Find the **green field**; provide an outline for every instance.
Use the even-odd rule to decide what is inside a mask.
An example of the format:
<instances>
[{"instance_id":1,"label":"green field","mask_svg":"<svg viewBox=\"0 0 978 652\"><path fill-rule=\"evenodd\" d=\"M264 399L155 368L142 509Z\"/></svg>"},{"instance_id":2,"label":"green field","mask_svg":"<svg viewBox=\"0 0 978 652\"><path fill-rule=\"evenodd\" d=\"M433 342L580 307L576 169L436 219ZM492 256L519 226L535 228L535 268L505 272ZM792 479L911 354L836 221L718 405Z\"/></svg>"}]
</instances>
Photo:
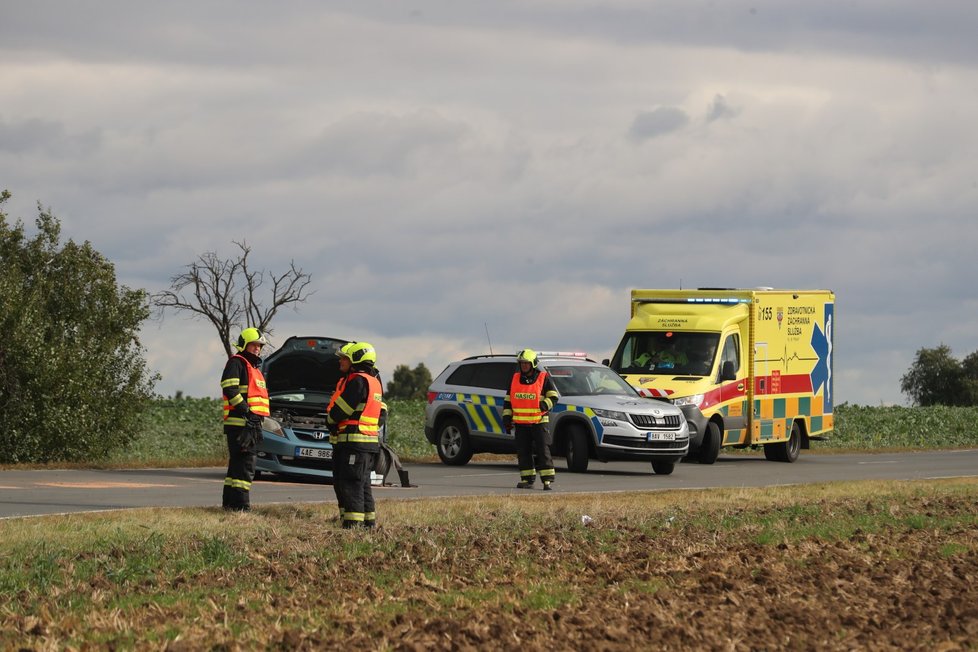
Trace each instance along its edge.
<instances>
[{"instance_id":1,"label":"green field","mask_svg":"<svg viewBox=\"0 0 978 652\"><path fill-rule=\"evenodd\" d=\"M978 447L978 408L930 407L926 408L870 407L844 404L835 407L836 428L828 441L813 443L813 451L935 449ZM183 466L220 465L225 462L225 443L221 433L221 403L213 399L159 399L148 409L143 430L136 436L131 446L105 462L111 466ZM389 401L389 442L404 461L436 460L434 447L424 438L424 400L400 401Z\"/></svg>"}]
</instances>

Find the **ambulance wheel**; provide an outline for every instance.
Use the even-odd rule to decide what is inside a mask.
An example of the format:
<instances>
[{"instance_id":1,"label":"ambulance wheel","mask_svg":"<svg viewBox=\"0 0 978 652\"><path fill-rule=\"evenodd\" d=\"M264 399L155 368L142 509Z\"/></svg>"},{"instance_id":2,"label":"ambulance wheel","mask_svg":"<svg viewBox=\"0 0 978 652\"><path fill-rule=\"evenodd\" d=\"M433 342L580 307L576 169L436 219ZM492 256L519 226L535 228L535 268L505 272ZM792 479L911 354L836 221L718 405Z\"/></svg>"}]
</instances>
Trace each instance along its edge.
<instances>
[{"instance_id":1,"label":"ambulance wheel","mask_svg":"<svg viewBox=\"0 0 978 652\"><path fill-rule=\"evenodd\" d=\"M586 472L589 461L589 456L587 432L581 425L573 424L570 427L566 447L566 461L568 470L572 472L581 473Z\"/></svg>"},{"instance_id":2,"label":"ambulance wheel","mask_svg":"<svg viewBox=\"0 0 978 652\"><path fill-rule=\"evenodd\" d=\"M667 460L659 461L661 460L655 460L651 462L653 470L656 475L669 475L673 473L675 466L675 462Z\"/></svg>"},{"instance_id":3,"label":"ambulance wheel","mask_svg":"<svg viewBox=\"0 0 978 652\"><path fill-rule=\"evenodd\" d=\"M447 465L458 466L467 464L472 456L472 451L467 430L463 422L458 417L449 417L440 423L437 438L437 452L442 462Z\"/></svg>"},{"instance_id":4,"label":"ambulance wheel","mask_svg":"<svg viewBox=\"0 0 978 652\"><path fill-rule=\"evenodd\" d=\"M717 459L720 451L721 433L720 428L715 422L711 421L707 425L701 445L697 453L697 460L702 464L713 464Z\"/></svg>"},{"instance_id":5,"label":"ambulance wheel","mask_svg":"<svg viewBox=\"0 0 978 652\"><path fill-rule=\"evenodd\" d=\"M789 439L785 442L764 445L765 456L767 460L791 463L796 461L799 455L801 444L801 429L798 423L793 423Z\"/></svg>"}]
</instances>

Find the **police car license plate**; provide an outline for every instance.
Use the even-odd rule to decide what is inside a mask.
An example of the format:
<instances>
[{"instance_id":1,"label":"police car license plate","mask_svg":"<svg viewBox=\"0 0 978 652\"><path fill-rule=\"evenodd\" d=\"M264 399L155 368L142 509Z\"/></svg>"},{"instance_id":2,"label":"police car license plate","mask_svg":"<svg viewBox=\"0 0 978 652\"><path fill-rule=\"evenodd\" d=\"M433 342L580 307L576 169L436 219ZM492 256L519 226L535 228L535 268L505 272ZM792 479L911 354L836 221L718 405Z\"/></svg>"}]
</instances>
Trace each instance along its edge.
<instances>
[{"instance_id":1,"label":"police car license plate","mask_svg":"<svg viewBox=\"0 0 978 652\"><path fill-rule=\"evenodd\" d=\"M332 449L314 449L310 448L296 447L295 452L295 457L303 457L323 459L332 459Z\"/></svg>"},{"instance_id":2,"label":"police car license plate","mask_svg":"<svg viewBox=\"0 0 978 652\"><path fill-rule=\"evenodd\" d=\"M675 433L671 432L647 432L648 441L675 441Z\"/></svg>"}]
</instances>

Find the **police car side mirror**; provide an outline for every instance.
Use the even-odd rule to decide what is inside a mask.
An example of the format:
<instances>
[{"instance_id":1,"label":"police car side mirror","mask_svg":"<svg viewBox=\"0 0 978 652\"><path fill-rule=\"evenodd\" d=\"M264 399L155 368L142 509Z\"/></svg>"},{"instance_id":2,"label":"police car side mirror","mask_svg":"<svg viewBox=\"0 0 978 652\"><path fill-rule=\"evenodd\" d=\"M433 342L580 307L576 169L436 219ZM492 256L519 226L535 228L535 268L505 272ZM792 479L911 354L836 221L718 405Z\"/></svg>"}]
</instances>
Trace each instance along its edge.
<instances>
[{"instance_id":1,"label":"police car side mirror","mask_svg":"<svg viewBox=\"0 0 978 652\"><path fill-rule=\"evenodd\" d=\"M601 363L602 365L606 366L610 366L610 359L603 359Z\"/></svg>"}]
</instances>

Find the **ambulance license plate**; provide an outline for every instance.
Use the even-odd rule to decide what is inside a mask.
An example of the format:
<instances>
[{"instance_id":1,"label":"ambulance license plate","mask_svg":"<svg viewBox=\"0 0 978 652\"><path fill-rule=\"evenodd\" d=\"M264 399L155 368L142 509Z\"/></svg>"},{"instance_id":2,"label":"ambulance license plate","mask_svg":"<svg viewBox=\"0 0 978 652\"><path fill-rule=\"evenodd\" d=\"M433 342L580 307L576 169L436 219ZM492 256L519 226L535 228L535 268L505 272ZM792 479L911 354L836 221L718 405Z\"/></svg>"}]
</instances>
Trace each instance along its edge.
<instances>
[{"instance_id":1,"label":"ambulance license plate","mask_svg":"<svg viewBox=\"0 0 978 652\"><path fill-rule=\"evenodd\" d=\"M647 432L648 441L675 441L675 433L671 432Z\"/></svg>"},{"instance_id":2,"label":"ambulance license plate","mask_svg":"<svg viewBox=\"0 0 978 652\"><path fill-rule=\"evenodd\" d=\"M295 447L295 457L301 457L323 459L332 459L332 449L313 449L311 448Z\"/></svg>"}]
</instances>

